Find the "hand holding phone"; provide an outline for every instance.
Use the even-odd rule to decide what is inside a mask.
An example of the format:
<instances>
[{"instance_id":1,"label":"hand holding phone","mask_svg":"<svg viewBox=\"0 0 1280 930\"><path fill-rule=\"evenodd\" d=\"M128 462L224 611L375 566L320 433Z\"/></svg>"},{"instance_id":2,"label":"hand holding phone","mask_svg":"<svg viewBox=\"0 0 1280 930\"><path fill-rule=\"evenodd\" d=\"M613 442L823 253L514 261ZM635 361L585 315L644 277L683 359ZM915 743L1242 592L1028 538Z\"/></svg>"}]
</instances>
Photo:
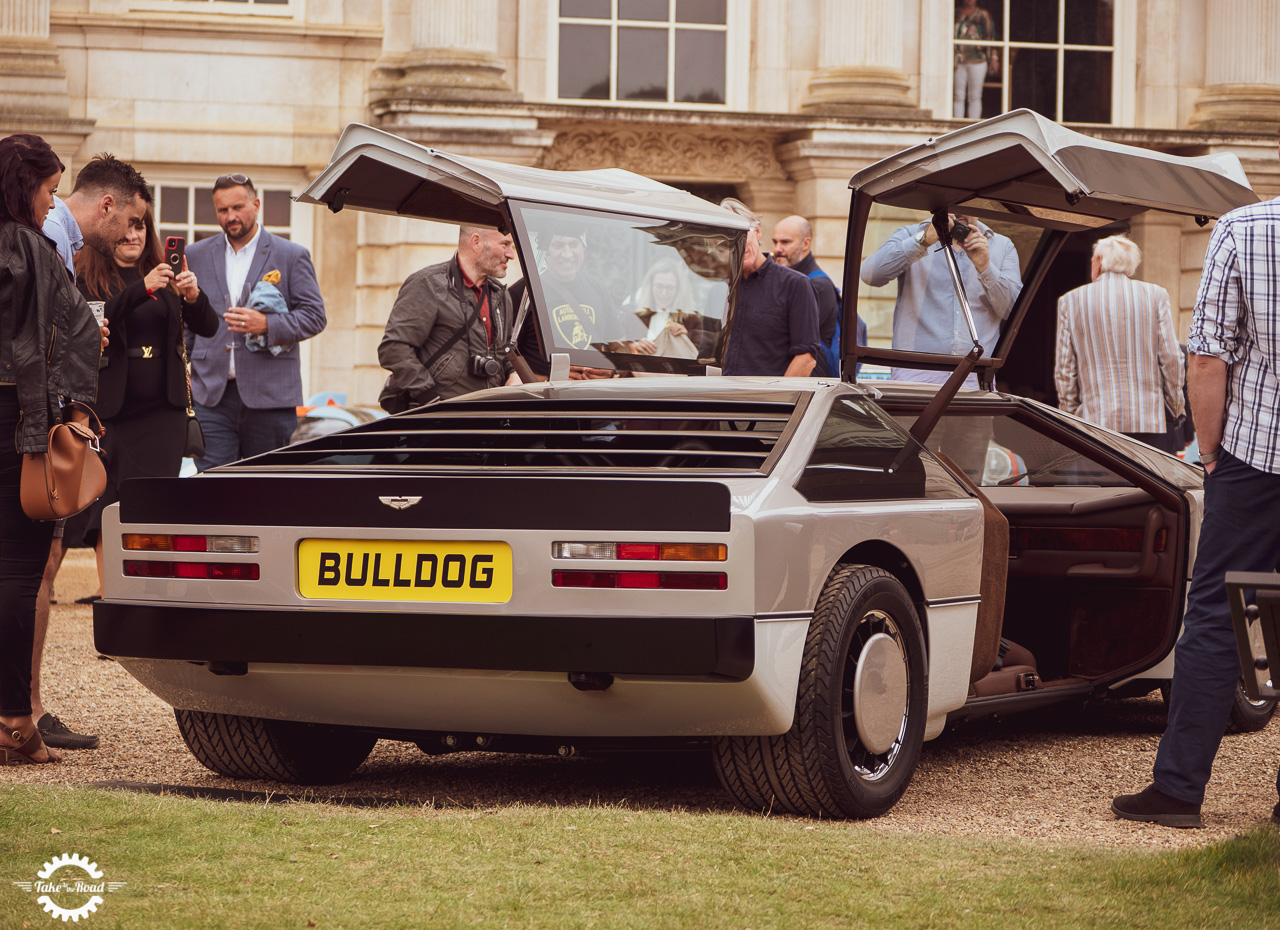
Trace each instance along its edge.
<instances>
[{"instance_id":1,"label":"hand holding phone","mask_svg":"<svg viewBox=\"0 0 1280 930\"><path fill-rule=\"evenodd\" d=\"M165 262L173 272L174 277L181 273L183 269L185 242L184 238L179 236L167 236L165 242Z\"/></svg>"}]
</instances>

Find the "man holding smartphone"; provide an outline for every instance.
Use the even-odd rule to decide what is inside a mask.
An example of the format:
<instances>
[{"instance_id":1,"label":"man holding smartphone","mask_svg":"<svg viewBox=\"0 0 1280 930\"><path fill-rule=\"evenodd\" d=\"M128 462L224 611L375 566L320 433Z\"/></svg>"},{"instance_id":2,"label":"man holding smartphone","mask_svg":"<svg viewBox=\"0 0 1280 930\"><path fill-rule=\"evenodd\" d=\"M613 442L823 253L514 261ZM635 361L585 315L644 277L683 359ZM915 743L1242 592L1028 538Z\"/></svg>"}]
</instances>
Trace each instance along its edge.
<instances>
[{"instance_id":1,"label":"man holding smartphone","mask_svg":"<svg viewBox=\"0 0 1280 930\"><path fill-rule=\"evenodd\" d=\"M252 181L244 173L228 173L215 180L212 199L223 234L192 243L185 251L188 266L199 278L222 323L212 338L188 336L194 406L205 437L206 454L195 462L200 471L287 445L296 425L296 406L303 402L299 343L320 333L326 325L324 305L309 252L303 247L263 230L257 220L262 205ZM289 312L268 315L247 306L253 287L271 272L279 272L276 285ZM247 351L245 336L264 335L268 346L288 346L278 353Z\"/></svg>"}]
</instances>

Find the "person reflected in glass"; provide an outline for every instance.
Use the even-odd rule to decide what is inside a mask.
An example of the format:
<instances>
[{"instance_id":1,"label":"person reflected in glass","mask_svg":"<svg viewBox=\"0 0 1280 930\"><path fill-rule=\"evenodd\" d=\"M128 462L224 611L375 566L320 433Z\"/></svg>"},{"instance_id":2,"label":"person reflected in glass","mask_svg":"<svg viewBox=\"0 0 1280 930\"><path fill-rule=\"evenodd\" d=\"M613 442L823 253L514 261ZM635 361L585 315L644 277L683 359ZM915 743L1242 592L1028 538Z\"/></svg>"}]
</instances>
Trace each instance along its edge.
<instances>
[{"instance_id":1,"label":"person reflected in glass","mask_svg":"<svg viewBox=\"0 0 1280 930\"><path fill-rule=\"evenodd\" d=\"M974 119L981 119L983 86L988 74L995 75L999 70L999 53L997 47L956 43L955 51L953 114L956 119L967 117ZM996 37L991 15L976 0L959 0L955 9L955 39L967 42L993 41Z\"/></svg>"},{"instance_id":2,"label":"person reflected in glass","mask_svg":"<svg viewBox=\"0 0 1280 930\"><path fill-rule=\"evenodd\" d=\"M639 296L637 316L647 328L644 341L654 345L654 355L694 359L699 357L703 330L700 314L685 309L694 305L684 266L672 259L660 259L649 270L642 283Z\"/></svg>"},{"instance_id":3,"label":"person reflected in glass","mask_svg":"<svg viewBox=\"0 0 1280 930\"><path fill-rule=\"evenodd\" d=\"M88 248L76 254L78 287L87 300L105 302L105 317L112 322L113 337L103 357L96 410L106 429L102 442L108 477L106 492L90 508L68 521L63 537L66 547L94 547L99 571L98 598L102 592L102 552L101 521L104 508L120 499L120 485L126 478L178 476L184 452L188 399L183 342L185 329L208 338L218 330L218 317L185 262L177 276L163 260L150 207L142 220L133 222L110 258Z\"/></svg>"},{"instance_id":4,"label":"person reflected in glass","mask_svg":"<svg viewBox=\"0 0 1280 930\"><path fill-rule=\"evenodd\" d=\"M653 355L656 347L644 337L644 327L634 315L621 311L604 282L584 268L588 253L586 225L572 217L555 217L535 232L540 249L546 243L538 274L542 295L549 310L550 333L537 333L535 325L524 325L518 340L518 348L538 377L545 377L549 371L549 356L557 351L592 348L612 353ZM615 369L595 369L574 365L569 375L574 380L618 377ZM513 307L519 308L528 285L527 279L522 279L510 288Z\"/></svg>"}]
</instances>

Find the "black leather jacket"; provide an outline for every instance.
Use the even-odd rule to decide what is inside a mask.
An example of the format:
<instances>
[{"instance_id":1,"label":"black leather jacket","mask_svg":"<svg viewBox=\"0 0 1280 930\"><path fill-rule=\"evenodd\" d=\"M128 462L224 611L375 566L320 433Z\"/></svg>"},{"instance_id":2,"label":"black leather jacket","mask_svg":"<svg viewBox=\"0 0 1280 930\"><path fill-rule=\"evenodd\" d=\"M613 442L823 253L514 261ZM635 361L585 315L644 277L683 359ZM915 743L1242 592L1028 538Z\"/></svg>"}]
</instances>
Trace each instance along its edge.
<instances>
[{"instance_id":1,"label":"black leather jacket","mask_svg":"<svg viewBox=\"0 0 1280 930\"><path fill-rule=\"evenodd\" d=\"M22 418L16 441L18 453L46 451L48 430L59 412L59 397L93 403L95 399L101 344L100 330L83 296L77 291L51 239L19 222L0 223L0 382L16 383Z\"/></svg>"}]
</instances>

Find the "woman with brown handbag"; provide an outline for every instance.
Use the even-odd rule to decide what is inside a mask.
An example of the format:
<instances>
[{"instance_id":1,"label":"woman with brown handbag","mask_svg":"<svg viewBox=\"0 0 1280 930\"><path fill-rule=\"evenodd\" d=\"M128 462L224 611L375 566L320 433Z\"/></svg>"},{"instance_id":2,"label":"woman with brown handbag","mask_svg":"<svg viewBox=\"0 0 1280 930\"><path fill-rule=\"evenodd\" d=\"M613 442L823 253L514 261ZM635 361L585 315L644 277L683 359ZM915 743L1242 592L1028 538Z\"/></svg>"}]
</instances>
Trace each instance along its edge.
<instances>
[{"instance_id":1,"label":"woman with brown handbag","mask_svg":"<svg viewBox=\"0 0 1280 930\"><path fill-rule=\"evenodd\" d=\"M45 140L27 133L0 139L0 762L56 763L60 757L44 745L31 714L31 675L36 597L53 534L53 523L30 520L21 507L20 479L23 454L45 452L49 426L57 420L61 398L92 402L96 393L96 376L103 336L82 296L76 291L52 241L42 234L42 224L51 207L64 167Z\"/></svg>"},{"instance_id":2,"label":"woman with brown handbag","mask_svg":"<svg viewBox=\"0 0 1280 930\"><path fill-rule=\"evenodd\" d=\"M183 455L189 395L184 352L184 327L201 336L212 337L218 330L218 317L183 258L183 270L175 277L163 258L150 206L142 221L132 225L110 258L90 249L82 249L75 258L79 291L90 301L105 301L104 314L111 324L112 339L104 354L95 409L106 430L102 443L107 470L107 486L102 496L86 510L66 522L63 546L95 548L99 580L98 592L81 600L87 603L101 598L103 577L101 519L105 507L119 500L120 483L129 478L178 476Z\"/></svg>"}]
</instances>

